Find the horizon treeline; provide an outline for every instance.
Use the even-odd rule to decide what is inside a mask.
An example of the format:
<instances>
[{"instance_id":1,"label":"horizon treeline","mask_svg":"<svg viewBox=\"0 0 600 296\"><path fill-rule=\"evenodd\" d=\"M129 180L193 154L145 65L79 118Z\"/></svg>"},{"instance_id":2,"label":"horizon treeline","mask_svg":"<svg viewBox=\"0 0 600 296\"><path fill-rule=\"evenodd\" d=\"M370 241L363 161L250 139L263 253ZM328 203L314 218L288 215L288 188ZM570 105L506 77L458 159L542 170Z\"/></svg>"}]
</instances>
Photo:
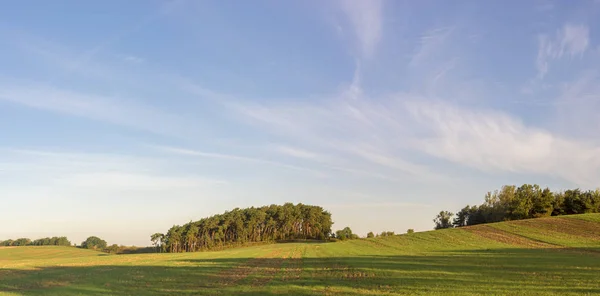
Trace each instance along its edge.
<instances>
[{"instance_id":1,"label":"horizon treeline","mask_svg":"<svg viewBox=\"0 0 600 296\"><path fill-rule=\"evenodd\" d=\"M72 246L71 242L66 237L62 236L63 237L49 237L37 239L32 241L31 239L27 238L10 239L2 241L0 241L0 246L49 246L47 245L56 246Z\"/></svg>"},{"instance_id":2,"label":"horizon treeline","mask_svg":"<svg viewBox=\"0 0 600 296\"><path fill-rule=\"evenodd\" d=\"M330 213L319 206L286 203L282 205L273 205L240 209L238 208L192 222L187 223L182 226L176 225L170 228L166 234L157 233L151 236L151 240L158 249L167 252L190 252L243 244L274 241L301 239L316 239L323 240L329 238L332 232L331 228L333 224Z\"/></svg>"},{"instance_id":3,"label":"horizon treeline","mask_svg":"<svg viewBox=\"0 0 600 296\"><path fill-rule=\"evenodd\" d=\"M504 221L553 216L590 213L600 213L600 189L583 191L579 189L575 189L553 192L547 187L543 189L537 184L523 184L522 186L508 185L504 186L499 190L487 193L483 204L471 206L467 205L454 215L451 211L441 211L434 220L435 229L458 227Z\"/></svg>"}]
</instances>

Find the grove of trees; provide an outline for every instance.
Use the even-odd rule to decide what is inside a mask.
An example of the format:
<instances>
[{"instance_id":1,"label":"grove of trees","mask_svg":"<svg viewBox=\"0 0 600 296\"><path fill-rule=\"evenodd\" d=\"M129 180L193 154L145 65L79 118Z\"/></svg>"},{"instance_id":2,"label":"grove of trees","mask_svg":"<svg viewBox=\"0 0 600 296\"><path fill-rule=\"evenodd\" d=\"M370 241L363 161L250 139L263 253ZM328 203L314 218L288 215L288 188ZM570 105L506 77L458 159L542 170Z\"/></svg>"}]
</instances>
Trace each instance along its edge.
<instances>
[{"instance_id":1,"label":"grove of trees","mask_svg":"<svg viewBox=\"0 0 600 296\"><path fill-rule=\"evenodd\" d=\"M358 235L353 233L351 229L349 227L345 227L344 229L336 231L334 236L333 237L339 240L345 240L354 239L358 239L359 237Z\"/></svg>"},{"instance_id":2,"label":"grove of trees","mask_svg":"<svg viewBox=\"0 0 600 296\"><path fill-rule=\"evenodd\" d=\"M15 240L9 239L4 241L0 241L0 246L43 246L47 245L62 246L71 246L71 242L66 238L68 237L49 237L37 239L32 241L31 239L27 238L19 238Z\"/></svg>"},{"instance_id":3,"label":"grove of trees","mask_svg":"<svg viewBox=\"0 0 600 296\"><path fill-rule=\"evenodd\" d=\"M104 240L98 237L94 236L89 236L85 241L81 243L81 248L99 250L105 250L107 247L107 242Z\"/></svg>"},{"instance_id":4,"label":"grove of trees","mask_svg":"<svg viewBox=\"0 0 600 296\"><path fill-rule=\"evenodd\" d=\"M447 211L440 212L434 220L435 229L448 228L504 221L551 216L600 212L600 189L584 191L576 189L554 192L547 188L542 189L539 185L525 184L519 187L512 185L503 186L500 190L486 193L484 204L471 206L467 205L455 214Z\"/></svg>"},{"instance_id":5,"label":"grove of trees","mask_svg":"<svg viewBox=\"0 0 600 296\"><path fill-rule=\"evenodd\" d=\"M249 243L283 240L306 239L316 239L323 240L330 237L332 224L331 215L321 207L301 204L287 203L283 205L274 205L241 209L237 208L230 211L188 223L182 226L175 225L168 230L166 234L156 233L150 237L157 250L168 252L188 252L218 248L234 245L241 245Z\"/></svg>"}]
</instances>

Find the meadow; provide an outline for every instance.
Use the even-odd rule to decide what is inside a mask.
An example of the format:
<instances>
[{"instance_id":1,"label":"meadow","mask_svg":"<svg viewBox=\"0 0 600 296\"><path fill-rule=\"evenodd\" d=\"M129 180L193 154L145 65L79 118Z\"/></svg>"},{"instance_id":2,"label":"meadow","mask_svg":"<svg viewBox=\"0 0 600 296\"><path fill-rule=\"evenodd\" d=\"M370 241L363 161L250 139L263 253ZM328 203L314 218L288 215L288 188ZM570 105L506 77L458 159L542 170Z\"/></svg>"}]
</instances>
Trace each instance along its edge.
<instances>
[{"instance_id":1,"label":"meadow","mask_svg":"<svg viewBox=\"0 0 600 296\"><path fill-rule=\"evenodd\" d=\"M112 255L78 248L41 246L0 248L0 294L5 295L284 295L390 295L416 294L473 295L487 294L504 295L600 294L600 214L585 214L505 222L384 237L324 243L306 242L284 243L206 252L184 253Z\"/></svg>"}]
</instances>

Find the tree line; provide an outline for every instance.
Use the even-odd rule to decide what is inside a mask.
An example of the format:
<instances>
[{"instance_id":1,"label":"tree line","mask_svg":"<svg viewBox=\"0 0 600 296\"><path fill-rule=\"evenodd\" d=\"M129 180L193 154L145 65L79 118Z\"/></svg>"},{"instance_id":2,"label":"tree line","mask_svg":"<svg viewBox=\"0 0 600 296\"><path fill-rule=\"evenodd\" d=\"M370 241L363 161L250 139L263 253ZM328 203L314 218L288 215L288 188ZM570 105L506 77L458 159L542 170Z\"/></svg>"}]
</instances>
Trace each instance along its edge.
<instances>
[{"instance_id":1,"label":"tree line","mask_svg":"<svg viewBox=\"0 0 600 296\"><path fill-rule=\"evenodd\" d=\"M52 246L72 246L71 242L66 237L62 236L63 237L49 237L37 239L32 241L31 239L27 238L9 239L4 241L0 241L0 246L47 246L45 245Z\"/></svg>"},{"instance_id":2,"label":"tree line","mask_svg":"<svg viewBox=\"0 0 600 296\"><path fill-rule=\"evenodd\" d=\"M151 236L151 241L158 250L166 252L189 252L219 248L235 245L273 241L301 239L312 239L323 240L330 237L332 224L331 214L319 206L286 203L282 205L274 205L259 207L239 208L182 225L175 225L168 230L166 234L156 233Z\"/></svg>"},{"instance_id":3,"label":"tree line","mask_svg":"<svg viewBox=\"0 0 600 296\"><path fill-rule=\"evenodd\" d=\"M484 203L480 205L466 206L455 214L448 211L442 211L434 218L435 229L449 228L505 221L552 216L591 213L600 213L600 189L583 191L579 189L575 189L554 192L547 188L542 189L539 185L524 184L521 186L507 185L498 190L486 193Z\"/></svg>"}]
</instances>

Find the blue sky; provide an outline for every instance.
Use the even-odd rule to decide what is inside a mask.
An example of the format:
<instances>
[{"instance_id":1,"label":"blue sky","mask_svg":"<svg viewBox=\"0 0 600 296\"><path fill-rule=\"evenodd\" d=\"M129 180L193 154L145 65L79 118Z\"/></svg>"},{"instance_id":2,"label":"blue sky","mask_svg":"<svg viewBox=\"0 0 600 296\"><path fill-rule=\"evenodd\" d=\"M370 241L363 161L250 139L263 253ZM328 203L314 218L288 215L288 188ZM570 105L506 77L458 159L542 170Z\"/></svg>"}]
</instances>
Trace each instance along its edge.
<instances>
[{"instance_id":1,"label":"blue sky","mask_svg":"<svg viewBox=\"0 0 600 296\"><path fill-rule=\"evenodd\" d=\"M600 1L356 1L99 1L15 1L4 4L0 18L0 239L65 235L78 243L89 235L99 235L111 243L148 245L149 234L233 208L291 202L322 205L333 213L335 229L349 226L357 233L431 229L434 213L481 202L485 193L507 184L536 183L556 189L578 187L589 189L600 186Z\"/></svg>"}]
</instances>

